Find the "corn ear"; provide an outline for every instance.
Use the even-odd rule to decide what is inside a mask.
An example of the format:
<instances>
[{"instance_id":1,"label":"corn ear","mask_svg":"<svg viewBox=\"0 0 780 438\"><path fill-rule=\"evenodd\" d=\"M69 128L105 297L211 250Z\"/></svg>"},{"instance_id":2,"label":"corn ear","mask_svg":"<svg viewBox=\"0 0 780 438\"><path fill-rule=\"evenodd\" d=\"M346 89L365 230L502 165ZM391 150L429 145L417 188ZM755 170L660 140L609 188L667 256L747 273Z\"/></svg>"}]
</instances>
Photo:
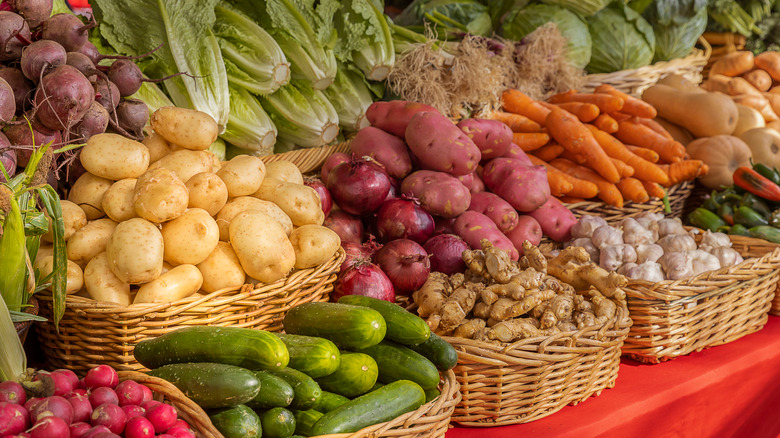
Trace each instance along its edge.
<instances>
[{"instance_id":1,"label":"corn ear","mask_svg":"<svg viewBox=\"0 0 780 438\"><path fill-rule=\"evenodd\" d=\"M26 246L23 221L17 200L12 194L5 200L10 208L5 215L3 226L3 233L0 239L0 279L0 293L8 309L19 311L26 302L25 298L26 254Z\"/></svg>"},{"instance_id":2,"label":"corn ear","mask_svg":"<svg viewBox=\"0 0 780 438\"><path fill-rule=\"evenodd\" d=\"M14 327L9 310L4 300L0 298L0 381L15 380L26 370L26 356L22 344Z\"/></svg>"}]
</instances>

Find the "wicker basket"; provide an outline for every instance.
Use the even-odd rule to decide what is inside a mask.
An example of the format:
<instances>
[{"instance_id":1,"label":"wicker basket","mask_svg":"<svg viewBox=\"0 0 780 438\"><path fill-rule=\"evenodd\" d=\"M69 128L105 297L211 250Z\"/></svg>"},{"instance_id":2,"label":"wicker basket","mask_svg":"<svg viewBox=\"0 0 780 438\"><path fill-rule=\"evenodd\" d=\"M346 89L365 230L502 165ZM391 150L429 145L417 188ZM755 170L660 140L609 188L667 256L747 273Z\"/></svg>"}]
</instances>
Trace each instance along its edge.
<instances>
[{"instance_id":1,"label":"wicker basket","mask_svg":"<svg viewBox=\"0 0 780 438\"><path fill-rule=\"evenodd\" d=\"M300 169L301 173L308 173L320 169L327 158L331 155L338 152L342 152L347 153L350 149L348 141L342 143L320 147L295 150L283 153L270 155L261 157L264 162L268 163L276 161L291 161Z\"/></svg>"},{"instance_id":2,"label":"wicker basket","mask_svg":"<svg viewBox=\"0 0 780 438\"><path fill-rule=\"evenodd\" d=\"M223 438L223 436L213 425L204 410L194 402L184 395L181 391L168 381L139 372L133 371L119 371L119 381L132 380L145 385L151 389L157 401L166 402L175 407L179 417L188 423L195 432L198 438Z\"/></svg>"},{"instance_id":3,"label":"wicker basket","mask_svg":"<svg viewBox=\"0 0 780 438\"><path fill-rule=\"evenodd\" d=\"M759 330L766 324L780 274L780 247L764 240L740 236L729 236L735 249L747 258L743 263L680 280L651 283L646 281L630 280L625 289L630 314L634 323L623 347L623 353L641 362L656 363L710 347L727 343Z\"/></svg>"},{"instance_id":4,"label":"wicker basket","mask_svg":"<svg viewBox=\"0 0 780 438\"><path fill-rule=\"evenodd\" d=\"M452 421L467 426L487 427L530 422L554 413L567 405L580 403L593 395L599 395L603 389L613 387L618 373L622 345L628 333L631 321L620 306L616 317L600 327L594 326L575 332L560 333L550 336L531 338L506 345L494 344L469 339L450 337L444 338L458 350L458 364L454 370L461 387L462 400L452 415Z\"/></svg>"},{"instance_id":5,"label":"wicker basket","mask_svg":"<svg viewBox=\"0 0 780 438\"><path fill-rule=\"evenodd\" d=\"M115 303L103 302L76 296L68 296L64 315L57 331L52 323L41 323L36 331L50 369L67 368L82 374L98 364L108 364L118 370L141 371L146 369L136 362L132 354L134 346L143 339L156 337L182 327L209 325L243 327L280 331L285 314L292 307L305 302L328 300L340 266L346 255L342 249L330 261L318 267L296 271L286 278L270 284L248 285L220 290L204 296L196 295L171 303L124 306ZM39 298L42 316L52 319L52 296L41 292Z\"/></svg>"},{"instance_id":6,"label":"wicker basket","mask_svg":"<svg viewBox=\"0 0 780 438\"><path fill-rule=\"evenodd\" d=\"M689 56L664 62L658 62L654 64L630 70L622 70L610 73L592 74L586 76L586 83L581 89L586 92L592 92L598 85L609 84L621 91L639 97L645 89L657 83L659 79L670 74L676 74L681 75L695 84L699 84L702 80L702 72L712 51L711 45L703 38L699 38L699 43L704 49L694 48Z\"/></svg>"}]
</instances>

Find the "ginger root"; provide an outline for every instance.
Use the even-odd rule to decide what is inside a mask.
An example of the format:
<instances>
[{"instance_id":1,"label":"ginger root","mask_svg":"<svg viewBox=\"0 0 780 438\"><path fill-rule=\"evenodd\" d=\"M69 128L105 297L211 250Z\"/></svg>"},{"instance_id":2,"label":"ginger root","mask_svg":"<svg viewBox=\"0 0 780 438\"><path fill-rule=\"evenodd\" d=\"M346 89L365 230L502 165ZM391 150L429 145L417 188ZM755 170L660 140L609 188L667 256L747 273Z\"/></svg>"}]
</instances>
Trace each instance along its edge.
<instances>
[{"instance_id":1,"label":"ginger root","mask_svg":"<svg viewBox=\"0 0 780 438\"><path fill-rule=\"evenodd\" d=\"M549 274L574 287L575 290L586 290L594 285L604 296L619 299L625 299L625 293L621 288L627 284L627 278L614 272L609 272L590 261L590 257L583 247L568 247L563 250L555 257L549 260L547 266Z\"/></svg>"},{"instance_id":2,"label":"ginger root","mask_svg":"<svg viewBox=\"0 0 780 438\"><path fill-rule=\"evenodd\" d=\"M472 283L466 283L453 291L443 304L440 313L440 321L435 331L441 333L446 333L453 330L465 320L467 316L472 310L475 304L478 293L478 286Z\"/></svg>"},{"instance_id":3,"label":"ginger root","mask_svg":"<svg viewBox=\"0 0 780 438\"><path fill-rule=\"evenodd\" d=\"M486 320L478 318L474 318L464 322L455 329L453 333L453 336L471 339L477 332L486 327Z\"/></svg>"},{"instance_id":4,"label":"ginger root","mask_svg":"<svg viewBox=\"0 0 780 438\"><path fill-rule=\"evenodd\" d=\"M426 321L431 329L435 331L438 328L441 318L440 312L446 301L452 292L452 289L447 275L439 272L432 272L423 286L412 294L412 298L418 306L418 315L423 318L427 318Z\"/></svg>"},{"instance_id":5,"label":"ginger root","mask_svg":"<svg viewBox=\"0 0 780 438\"><path fill-rule=\"evenodd\" d=\"M517 318L500 322L490 328L487 334L488 338L493 340L497 340L501 342L508 343L516 340L542 335L541 331L530 322L523 318Z\"/></svg>"}]
</instances>

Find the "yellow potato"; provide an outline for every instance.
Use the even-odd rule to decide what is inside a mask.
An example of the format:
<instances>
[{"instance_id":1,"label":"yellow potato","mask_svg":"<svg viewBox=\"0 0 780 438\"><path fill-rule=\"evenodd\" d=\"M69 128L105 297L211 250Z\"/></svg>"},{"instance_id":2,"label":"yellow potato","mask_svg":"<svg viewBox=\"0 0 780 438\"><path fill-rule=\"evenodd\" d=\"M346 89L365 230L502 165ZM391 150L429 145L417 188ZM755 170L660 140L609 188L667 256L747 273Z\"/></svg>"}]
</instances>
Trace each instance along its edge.
<instances>
[{"instance_id":1,"label":"yellow potato","mask_svg":"<svg viewBox=\"0 0 780 438\"><path fill-rule=\"evenodd\" d=\"M83 209L73 202L66 200L62 200L61 203L62 216L64 224L64 237L65 241L69 240L73 234L87 224L87 216ZM51 220L45 210L44 213L49 223L49 227L46 233L42 235L42 240L46 242L53 242L53 233Z\"/></svg>"},{"instance_id":2,"label":"yellow potato","mask_svg":"<svg viewBox=\"0 0 780 438\"><path fill-rule=\"evenodd\" d=\"M219 133L219 128L215 120L208 114L200 111L176 107L168 106L160 108L153 113L150 120L153 129L169 142L188 149L197 150L205 150L215 141Z\"/></svg>"},{"instance_id":3,"label":"yellow potato","mask_svg":"<svg viewBox=\"0 0 780 438\"><path fill-rule=\"evenodd\" d=\"M216 173L226 184L228 191L229 197L247 196L251 195L258 190L262 182L266 172L264 163L260 158L247 155L238 155L229 161L223 164Z\"/></svg>"},{"instance_id":4,"label":"yellow potato","mask_svg":"<svg viewBox=\"0 0 780 438\"><path fill-rule=\"evenodd\" d=\"M188 207L193 208L201 208L207 211L212 216L216 216L219 211L224 207L228 199L227 185L214 173L208 172L202 172L191 177L185 184L189 194L189 202Z\"/></svg>"},{"instance_id":5,"label":"yellow potato","mask_svg":"<svg viewBox=\"0 0 780 438\"><path fill-rule=\"evenodd\" d=\"M118 278L124 282L132 284L142 284L153 280L160 276L163 263L163 238L157 227L153 223L141 218L134 218L118 224L107 244L106 251L111 269Z\"/></svg>"},{"instance_id":6,"label":"yellow potato","mask_svg":"<svg viewBox=\"0 0 780 438\"><path fill-rule=\"evenodd\" d=\"M66 294L73 294L81 290L84 285L84 275L81 267L72 261L68 260L67 262L66 281ZM34 266L35 268L39 269L41 278L45 277L52 273L54 264L54 257L50 255L43 258L38 258ZM53 290L53 284L46 288L51 291Z\"/></svg>"},{"instance_id":7,"label":"yellow potato","mask_svg":"<svg viewBox=\"0 0 780 438\"><path fill-rule=\"evenodd\" d=\"M319 197L315 190L308 186L270 179L265 179L258 191L253 194L254 197L272 202L279 206L290 218L295 226L300 226L310 224L321 225L324 220L324 215Z\"/></svg>"},{"instance_id":8,"label":"yellow potato","mask_svg":"<svg viewBox=\"0 0 780 438\"><path fill-rule=\"evenodd\" d=\"M102 199L104 194L113 183L114 181L99 177L87 172L78 178L71 188L68 195L68 200L76 204L83 209L88 220L92 220L100 218L104 216L102 208Z\"/></svg>"},{"instance_id":9,"label":"yellow potato","mask_svg":"<svg viewBox=\"0 0 780 438\"><path fill-rule=\"evenodd\" d=\"M106 218L102 218L91 222L76 232L67 242L67 249L68 259L73 261L83 267L93 258L99 254L105 251L108 241L117 225L113 220Z\"/></svg>"},{"instance_id":10,"label":"yellow potato","mask_svg":"<svg viewBox=\"0 0 780 438\"><path fill-rule=\"evenodd\" d=\"M116 181L127 178L136 178L145 172L150 162L150 156L149 149L142 143L113 133L102 133L93 136L88 139L80 154L81 163L88 172L100 177Z\"/></svg>"},{"instance_id":11,"label":"yellow potato","mask_svg":"<svg viewBox=\"0 0 780 438\"><path fill-rule=\"evenodd\" d=\"M117 277L110 268L107 253L103 252L92 259L87 265L84 271L84 282L89 295L93 300L112 302L127 306L131 303L130 285Z\"/></svg>"},{"instance_id":12,"label":"yellow potato","mask_svg":"<svg viewBox=\"0 0 780 438\"><path fill-rule=\"evenodd\" d=\"M240 212L230 223L229 232L231 245L236 253L245 272L250 276L266 283L270 283L285 277L293 267L295 263L295 252L282 226L270 216L258 211Z\"/></svg>"},{"instance_id":13,"label":"yellow potato","mask_svg":"<svg viewBox=\"0 0 780 438\"><path fill-rule=\"evenodd\" d=\"M253 197L238 197L229 200L216 216L216 221L220 231L220 240L225 241L229 241L229 225L231 220L239 213L250 210L261 211L269 215L276 220L283 228L288 236L292 231L292 222L280 208L274 204L268 201L264 201Z\"/></svg>"},{"instance_id":14,"label":"yellow potato","mask_svg":"<svg viewBox=\"0 0 780 438\"><path fill-rule=\"evenodd\" d=\"M305 269L320 265L331 259L341 245L340 239L337 233L326 227L318 225L305 225L295 229L289 237L295 251L295 269Z\"/></svg>"},{"instance_id":15,"label":"yellow potato","mask_svg":"<svg viewBox=\"0 0 780 438\"><path fill-rule=\"evenodd\" d=\"M117 222L121 222L138 216L135 210L133 202L133 195L137 179L133 178L127 178L115 182L105 193L102 200L102 209L108 217Z\"/></svg>"},{"instance_id":16,"label":"yellow potato","mask_svg":"<svg viewBox=\"0 0 780 438\"><path fill-rule=\"evenodd\" d=\"M54 251L53 245L44 243L41 243L38 250L36 255L36 259L33 261L34 265L40 260L48 256L52 256Z\"/></svg>"},{"instance_id":17,"label":"yellow potato","mask_svg":"<svg viewBox=\"0 0 780 438\"><path fill-rule=\"evenodd\" d=\"M212 253L203 261L196 266L201 273L203 278L202 290L209 293L226 288L242 286L245 283L246 275L235 252L229 243L220 241Z\"/></svg>"},{"instance_id":18,"label":"yellow potato","mask_svg":"<svg viewBox=\"0 0 780 438\"><path fill-rule=\"evenodd\" d=\"M164 261L163 263L163 267L161 273L161 275L164 274L172 269L173 267L172 265Z\"/></svg>"},{"instance_id":19,"label":"yellow potato","mask_svg":"<svg viewBox=\"0 0 780 438\"><path fill-rule=\"evenodd\" d=\"M266 176L264 177L297 184L303 184L304 182L302 174L299 168L292 162L282 160L268 163L265 164L266 168Z\"/></svg>"},{"instance_id":20,"label":"yellow potato","mask_svg":"<svg viewBox=\"0 0 780 438\"><path fill-rule=\"evenodd\" d=\"M196 293L201 287L203 280L201 273L194 265L188 264L183 264L173 268L158 278L141 286L138 291L134 299L133 304L146 303L164 303L176 301Z\"/></svg>"},{"instance_id":21,"label":"yellow potato","mask_svg":"<svg viewBox=\"0 0 780 438\"><path fill-rule=\"evenodd\" d=\"M189 180L193 175L203 172L211 172L213 167L212 160L213 154L207 151L178 150L172 152L149 166L149 170L162 167L171 170L177 175L180 180L185 181Z\"/></svg>"},{"instance_id":22,"label":"yellow potato","mask_svg":"<svg viewBox=\"0 0 780 438\"><path fill-rule=\"evenodd\" d=\"M195 265L206 259L212 252L219 241L219 229L216 222L207 211L197 208L187 210L183 215L163 224L161 232L164 244L164 260L174 265L187 264Z\"/></svg>"},{"instance_id":23,"label":"yellow potato","mask_svg":"<svg viewBox=\"0 0 780 438\"><path fill-rule=\"evenodd\" d=\"M186 186L176 175L173 171L163 168L156 168L148 171L139 177L136 183L133 194L133 203L135 211L140 217L156 223L160 223L177 218L186 211L189 200Z\"/></svg>"},{"instance_id":24,"label":"yellow potato","mask_svg":"<svg viewBox=\"0 0 780 438\"><path fill-rule=\"evenodd\" d=\"M172 146L160 135L152 131L151 135L146 136L142 141L149 151L150 157L150 164L155 162L172 152Z\"/></svg>"}]
</instances>

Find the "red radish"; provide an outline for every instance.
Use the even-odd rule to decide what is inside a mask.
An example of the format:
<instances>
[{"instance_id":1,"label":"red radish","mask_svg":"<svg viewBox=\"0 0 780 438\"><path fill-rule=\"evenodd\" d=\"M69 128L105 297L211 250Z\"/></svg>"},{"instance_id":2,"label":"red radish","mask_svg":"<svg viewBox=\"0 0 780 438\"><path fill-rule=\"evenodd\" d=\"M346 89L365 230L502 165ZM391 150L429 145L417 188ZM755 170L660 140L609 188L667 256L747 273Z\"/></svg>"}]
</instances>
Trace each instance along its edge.
<instances>
[{"instance_id":1,"label":"red radish","mask_svg":"<svg viewBox=\"0 0 780 438\"><path fill-rule=\"evenodd\" d=\"M102 425L96 425L98 426L94 426L87 431L82 437L83 438L93 438L97 435L99 434L112 433L106 426Z\"/></svg>"},{"instance_id":2,"label":"red radish","mask_svg":"<svg viewBox=\"0 0 780 438\"><path fill-rule=\"evenodd\" d=\"M157 435L157 438L176 438L175 436L165 433L163 434Z\"/></svg>"},{"instance_id":3,"label":"red radish","mask_svg":"<svg viewBox=\"0 0 780 438\"><path fill-rule=\"evenodd\" d=\"M182 427L191 431L192 431L189 424L184 420L179 418L175 421L173 426L171 427Z\"/></svg>"},{"instance_id":4,"label":"red radish","mask_svg":"<svg viewBox=\"0 0 780 438\"><path fill-rule=\"evenodd\" d=\"M154 400L149 400L144 402L143 402L141 406L144 410L148 412L150 410L155 406L159 404L161 404L161 402Z\"/></svg>"},{"instance_id":5,"label":"red radish","mask_svg":"<svg viewBox=\"0 0 780 438\"><path fill-rule=\"evenodd\" d=\"M126 380L118 384L115 390L118 399L118 403L120 406L129 405L140 405L143 401L143 391L140 384L132 380Z\"/></svg>"},{"instance_id":6,"label":"red radish","mask_svg":"<svg viewBox=\"0 0 780 438\"><path fill-rule=\"evenodd\" d=\"M329 215L332 209L333 205L333 200L328 190L323 182L318 178L307 178L304 182L304 184L315 189L319 197L321 202L321 206L325 216Z\"/></svg>"},{"instance_id":7,"label":"red radish","mask_svg":"<svg viewBox=\"0 0 780 438\"><path fill-rule=\"evenodd\" d=\"M431 255L430 261L431 271L441 272L450 275L456 273L465 271L466 266L462 259L462 252L470 249L468 244L458 236L451 234L440 234L429 239L423 246L427 253Z\"/></svg>"},{"instance_id":8,"label":"red radish","mask_svg":"<svg viewBox=\"0 0 780 438\"><path fill-rule=\"evenodd\" d=\"M93 409L101 405L108 403L118 405L119 401L118 397L115 391L110 388L106 387L99 387L91 390L88 397Z\"/></svg>"},{"instance_id":9,"label":"red radish","mask_svg":"<svg viewBox=\"0 0 780 438\"><path fill-rule=\"evenodd\" d=\"M47 374L53 380L54 386L54 391L53 395L59 396L63 396L69 394L74 388L75 390L74 382L69 375L62 373L40 371L32 380L37 380L40 374Z\"/></svg>"},{"instance_id":10,"label":"red radish","mask_svg":"<svg viewBox=\"0 0 780 438\"><path fill-rule=\"evenodd\" d=\"M34 424L30 430L30 438L45 438L68 437L70 436L69 426L66 422L59 418L50 416L42 419Z\"/></svg>"},{"instance_id":11,"label":"red radish","mask_svg":"<svg viewBox=\"0 0 780 438\"><path fill-rule=\"evenodd\" d=\"M22 385L14 381L5 381L0 383L0 402L5 402L23 405L26 401L26 394Z\"/></svg>"},{"instance_id":12,"label":"red radish","mask_svg":"<svg viewBox=\"0 0 780 438\"><path fill-rule=\"evenodd\" d=\"M80 438L84 436L88 430L92 427L90 424L83 422L75 422L70 425L70 438Z\"/></svg>"},{"instance_id":13,"label":"red radish","mask_svg":"<svg viewBox=\"0 0 780 438\"><path fill-rule=\"evenodd\" d=\"M72 393L65 397L73 408L73 422L88 422L93 409L93 407L87 396L79 393Z\"/></svg>"},{"instance_id":14,"label":"red radish","mask_svg":"<svg viewBox=\"0 0 780 438\"><path fill-rule=\"evenodd\" d=\"M150 401L153 399L153 394L151 390L146 386L142 384L141 387L143 395L141 406L143 402Z\"/></svg>"},{"instance_id":15,"label":"red radish","mask_svg":"<svg viewBox=\"0 0 780 438\"><path fill-rule=\"evenodd\" d=\"M78 382L77 389L82 389L86 390L87 388L85 383L84 378L80 378ZM79 162L81 161L79 160L78 160Z\"/></svg>"},{"instance_id":16,"label":"red radish","mask_svg":"<svg viewBox=\"0 0 780 438\"><path fill-rule=\"evenodd\" d=\"M160 433L167 431L177 421L177 413L174 407L168 404L161 403L147 410L146 417L154 426L155 432Z\"/></svg>"},{"instance_id":17,"label":"red radish","mask_svg":"<svg viewBox=\"0 0 780 438\"><path fill-rule=\"evenodd\" d=\"M174 426L166 431L166 434L171 435L177 438L195 438L195 434L188 427L178 426Z\"/></svg>"},{"instance_id":18,"label":"red radish","mask_svg":"<svg viewBox=\"0 0 780 438\"><path fill-rule=\"evenodd\" d=\"M363 215L377 210L385 200L391 188L390 178L382 167L370 158L354 158L349 162L340 164L331 170L326 181L326 185L336 203L340 208L348 213L356 215Z\"/></svg>"},{"instance_id":19,"label":"red radish","mask_svg":"<svg viewBox=\"0 0 780 438\"><path fill-rule=\"evenodd\" d=\"M399 239L409 239L421 245L433 235L435 226L433 217L419 206L419 202L409 199L401 199L386 201L377 212L376 219L377 236L380 242L387 242Z\"/></svg>"},{"instance_id":20,"label":"red radish","mask_svg":"<svg viewBox=\"0 0 780 438\"><path fill-rule=\"evenodd\" d=\"M89 370L84 378L84 382L87 389L103 387L115 388L119 382L117 373L110 365L99 365Z\"/></svg>"},{"instance_id":21,"label":"red radish","mask_svg":"<svg viewBox=\"0 0 780 438\"><path fill-rule=\"evenodd\" d=\"M350 157L347 153L338 152L329 156L325 161L322 166L321 170L320 177L323 182L327 181L329 172L334 168L340 164L350 161Z\"/></svg>"},{"instance_id":22,"label":"red radish","mask_svg":"<svg viewBox=\"0 0 780 438\"><path fill-rule=\"evenodd\" d=\"M333 294L331 296L332 301L337 301L341 296L348 295L362 295L385 300L391 302L395 302L395 295L392 283L378 265L368 262L358 262L339 274Z\"/></svg>"},{"instance_id":23,"label":"red radish","mask_svg":"<svg viewBox=\"0 0 780 438\"><path fill-rule=\"evenodd\" d=\"M86 389L81 388L77 388L73 390L69 395L73 395L78 394L82 395L86 397L88 396L88 393Z\"/></svg>"},{"instance_id":24,"label":"red radish","mask_svg":"<svg viewBox=\"0 0 780 438\"><path fill-rule=\"evenodd\" d=\"M147 418L141 417L134 417L127 422L124 434L126 438L151 438L155 437L155 430L154 426Z\"/></svg>"},{"instance_id":25,"label":"red radish","mask_svg":"<svg viewBox=\"0 0 780 438\"><path fill-rule=\"evenodd\" d=\"M109 431L110 432L100 432L90 436L89 438L121 438L121 436L116 434Z\"/></svg>"},{"instance_id":26,"label":"red radish","mask_svg":"<svg viewBox=\"0 0 780 438\"><path fill-rule=\"evenodd\" d=\"M364 230L362 222L359 217L354 216L341 210L333 210L325 219L323 225L328 228L336 232L339 236L342 242L349 242L357 244L361 243Z\"/></svg>"},{"instance_id":27,"label":"red radish","mask_svg":"<svg viewBox=\"0 0 780 438\"><path fill-rule=\"evenodd\" d=\"M71 381L74 389L77 389L78 385L79 378L72 370L66 369L57 369L51 372L52 375L64 375L67 379Z\"/></svg>"},{"instance_id":28,"label":"red radish","mask_svg":"<svg viewBox=\"0 0 780 438\"><path fill-rule=\"evenodd\" d=\"M145 416L145 410L141 406L135 405L125 405L121 406L126 415L127 419L133 418L137 416Z\"/></svg>"},{"instance_id":29,"label":"red radish","mask_svg":"<svg viewBox=\"0 0 780 438\"><path fill-rule=\"evenodd\" d=\"M68 426L73 420L74 412L72 406L68 400L60 396L52 396L44 399L33 407L33 409L29 411L31 422L36 423L43 418L51 416L57 417L63 420Z\"/></svg>"},{"instance_id":30,"label":"red radish","mask_svg":"<svg viewBox=\"0 0 780 438\"><path fill-rule=\"evenodd\" d=\"M27 410L22 405L6 402L0 402L0 436L18 434L23 432L30 426L30 418Z\"/></svg>"},{"instance_id":31,"label":"red radish","mask_svg":"<svg viewBox=\"0 0 780 438\"><path fill-rule=\"evenodd\" d=\"M397 294L407 295L419 289L426 281L430 272L430 264L428 253L417 243L408 239L397 239L387 243L376 253L374 260L390 280Z\"/></svg>"},{"instance_id":32,"label":"red radish","mask_svg":"<svg viewBox=\"0 0 780 438\"><path fill-rule=\"evenodd\" d=\"M370 261L373 252L367 246L349 242L343 242L342 247L345 251L346 257L340 268L340 271L344 271L359 261Z\"/></svg>"},{"instance_id":33,"label":"red radish","mask_svg":"<svg viewBox=\"0 0 780 438\"><path fill-rule=\"evenodd\" d=\"M106 403L95 408L91 416L91 424L96 425L105 425L113 433L119 434L124 430L126 422L126 416L122 408L115 404Z\"/></svg>"},{"instance_id":34,"label":"red radish","mask_svg":"<svg viewBox=\"0 0 780 438\"><path fill-rule=\"evenodd\" d=\"M31 397L24 403L24 407L28 412L35 408L39 403L43 401L43 398L35 397Z\"/></svg>"}]
</instances>

